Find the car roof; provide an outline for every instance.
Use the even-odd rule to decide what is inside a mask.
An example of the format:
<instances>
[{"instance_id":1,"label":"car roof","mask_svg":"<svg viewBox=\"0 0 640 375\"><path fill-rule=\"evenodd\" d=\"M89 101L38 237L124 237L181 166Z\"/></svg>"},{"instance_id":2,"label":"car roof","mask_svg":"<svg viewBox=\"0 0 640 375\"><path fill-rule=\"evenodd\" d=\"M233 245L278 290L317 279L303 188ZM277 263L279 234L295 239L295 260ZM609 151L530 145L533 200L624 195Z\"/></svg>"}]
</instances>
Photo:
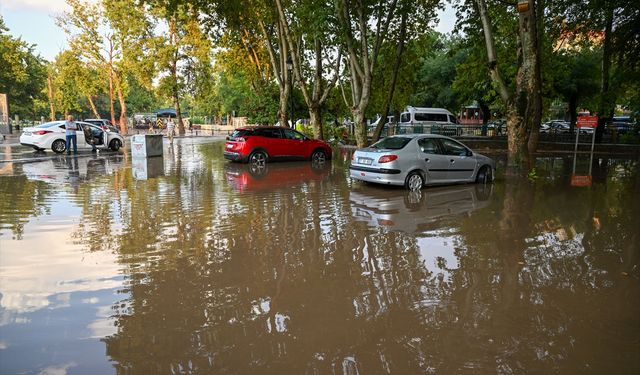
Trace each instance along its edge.
<instances>
[{"instance_id":1,"label":"car roof","mask_svg":"<svg viewBox=\"0 0 640 375\"><path fill-rule=\"evenodd\" d=\"M245 130L264 129L289 129L294 130L293 128L277 126L267 125L256 125L254 126L244 126L236 128L235 130Z\"/></svg>"},{"instance_id":2,"label":"car roof","mask_svg":"<svg viewBox=\"0 0 640 375\"><path fill-rule=\"evenodd\" d=\"M390 137L394 137L415 138L422 137L433 138L445 138L449 139L451 138L443 135L435 134L418 133L414 133L412 134L398 134L390 136Z\"/></svg>"}]
</instances>

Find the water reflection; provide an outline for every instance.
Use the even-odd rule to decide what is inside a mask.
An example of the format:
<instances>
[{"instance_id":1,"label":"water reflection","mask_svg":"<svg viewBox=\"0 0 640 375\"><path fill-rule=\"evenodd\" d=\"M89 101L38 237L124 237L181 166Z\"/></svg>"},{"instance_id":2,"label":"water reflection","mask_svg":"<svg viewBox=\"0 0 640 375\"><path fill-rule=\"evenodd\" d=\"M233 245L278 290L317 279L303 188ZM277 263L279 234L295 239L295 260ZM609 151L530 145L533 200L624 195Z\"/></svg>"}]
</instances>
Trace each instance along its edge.
<instances>
[{"instance_id":1,"label":"water reflection","mask_svg":"<svg viewBox=\"0 0 640 375\"><path fill-rule=\"evenodd\" d=\"M350 190L349 196L352 207L354 219L366 222L371 226L375 226L412 233L424 231L446 225L452 220L467 217L475 210L486 207L489 205L494 186L490 184L470 184L464 185L430 188L417 191L409 191L397 189L381 188L376 189L371 187Z\"/></svg>"},{"instance_id":2,"label":"water reflection","mask_svg":"<svg viewBox=\"0 0 640 375\"><path fill-rule=\"evenodd\" d=\"M13 196L22 209L0 206L2 316L0 358L1 372L38 372L46 367L82 372L133 372L361 374L374 373L634 373L639 370L640 280L638 241L640 176L636 161L606 160L607 168L594 168L594 185L589 188L570 188L571 159L538 159L539 179L503 180L494 185L466 185L424 189L419 194L349 182L344 157L319 170L309 163L272 164L264 171L222 160L222 144L185 141L164 156L162 173L147 179L136 179L130 160L112 173L89 179L78 164L79 185L76 193L67 179L62 186L17 176L0 176L0 191ZM33 334L37 331L52 338L66 328L70 334L58 336L57 344L76 350L67 355ZM22 223L22 235L16 236L16 223ZM44 274L45 286L38 286L39 275Z\"/></svg>"},{"instance_id":3,"label":"water reflection","mask_svg":"<svg viewBox=\"0 0 640 375\"><path fill-rule=\"evenodd\" d=\"M290 189L301 184L321 181L326 179L331 170L330 162L312 163L275 163L262 165L230 163L224 167L229 185L236 191L241 192L248 190L261 190Z\"/></svg>"}]
</instances>

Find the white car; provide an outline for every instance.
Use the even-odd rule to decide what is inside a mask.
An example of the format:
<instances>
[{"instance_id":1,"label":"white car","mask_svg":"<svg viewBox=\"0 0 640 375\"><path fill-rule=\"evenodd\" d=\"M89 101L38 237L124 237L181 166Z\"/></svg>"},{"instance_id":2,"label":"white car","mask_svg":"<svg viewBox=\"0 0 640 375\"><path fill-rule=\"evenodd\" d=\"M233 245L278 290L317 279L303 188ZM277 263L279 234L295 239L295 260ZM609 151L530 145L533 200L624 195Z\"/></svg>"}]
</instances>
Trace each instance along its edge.
<instances>
[{"instance_id":1,"label":"white car","mask_svg":"<svg viewBox=\"0 0 640 375\"><path fill-rule=\"evenodd\" d=\"M38 151L49 149L57 153L63 153L66 149L66 138L65 121L53 121L33 127L24 128L20 138L20 144L31 147ZM100 149L110 149L117 152L125 143L124 139L119 133L103 131L99 126L83 122L77 121L76 123L79 128L76 132L78 149L92 149L91 138L92 136L96 147Z\"/></svg>"}]
</instances>

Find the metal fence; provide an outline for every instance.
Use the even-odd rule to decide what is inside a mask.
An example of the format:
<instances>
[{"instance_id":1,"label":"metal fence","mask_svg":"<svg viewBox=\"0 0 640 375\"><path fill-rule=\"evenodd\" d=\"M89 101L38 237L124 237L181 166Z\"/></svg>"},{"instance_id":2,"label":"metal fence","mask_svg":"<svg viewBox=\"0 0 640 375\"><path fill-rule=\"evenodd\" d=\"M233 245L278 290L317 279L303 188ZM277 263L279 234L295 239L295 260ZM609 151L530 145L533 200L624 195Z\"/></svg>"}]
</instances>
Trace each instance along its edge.
<instances>
[{"instance_id":1,"label":"metal fence","mask_svg":"<svg viewBox=\"0 0 640 375\"><path fill-rule=\"evenodd\" d=\"M491 125L487 126L479 125L430 125L420 124L406 125L386 124L382 130L381 137L385 137L394 134L438 134L456 138L475 137L494 139L506 139L508 135L508 128ZM640 126L629 125L628 127L622 128L608 128L603 135L601 143L618 144L640 144ZM539 142L548 142L571 143L575 142L575 133L565 132L550 131L548 132L540 132L539 137ZM592 136L592 130L582 130L579 134L579 143L590 143ZM368 134L370 138L373 136L374 128L370 126Z\"/></svg>"}]
</instances>

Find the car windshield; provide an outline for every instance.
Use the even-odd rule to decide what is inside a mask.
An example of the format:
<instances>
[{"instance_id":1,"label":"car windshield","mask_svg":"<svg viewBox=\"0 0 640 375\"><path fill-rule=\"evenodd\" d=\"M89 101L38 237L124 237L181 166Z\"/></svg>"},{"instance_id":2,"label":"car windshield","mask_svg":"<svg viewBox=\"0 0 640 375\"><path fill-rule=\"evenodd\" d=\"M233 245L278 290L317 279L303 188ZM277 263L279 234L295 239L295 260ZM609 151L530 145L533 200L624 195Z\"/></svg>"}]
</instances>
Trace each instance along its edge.
<instances>
[{"instance_id":1,"label":"car windshield","mask_svg":"<svg viewBox=\"0 0 640 375\"><path fill-rule=\"evenodd\" d=\"M398 150L404 148L411 140L411 138L403 137L387 137L377 142L370 147L380 149L389 149Z\"/></svg>"},{"instance_id":2,"label":"car windshield","mask_svg":"<svg viewBox=\"0 0 640 375\"><path fill-rule=\"evenodd\" d=\"M38 128L48 128L56 126L61 124L58 122L48 122L50 123L46 123L36 126Z\"/></svg>"}]
</instances>

